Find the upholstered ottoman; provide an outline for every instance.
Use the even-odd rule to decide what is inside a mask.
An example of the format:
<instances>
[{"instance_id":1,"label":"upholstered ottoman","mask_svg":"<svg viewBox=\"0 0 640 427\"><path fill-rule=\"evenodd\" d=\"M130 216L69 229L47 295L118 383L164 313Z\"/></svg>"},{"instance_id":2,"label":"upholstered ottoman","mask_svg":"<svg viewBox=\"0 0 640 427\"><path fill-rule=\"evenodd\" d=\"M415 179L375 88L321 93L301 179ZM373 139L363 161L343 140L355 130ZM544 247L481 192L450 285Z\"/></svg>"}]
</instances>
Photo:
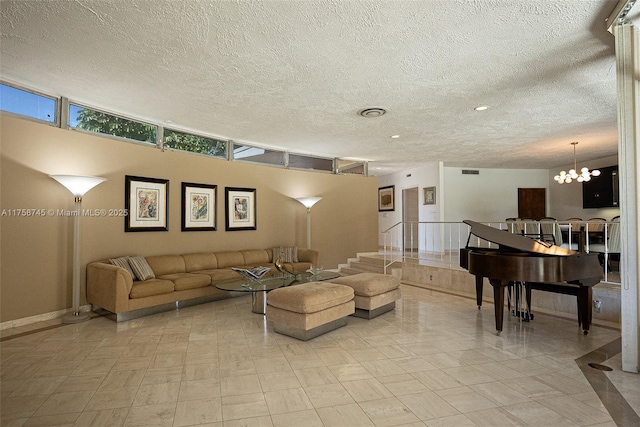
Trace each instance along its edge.
<instances>
[{"instance_id":1,"label":"upholstered ottoman","mask_svg":"<svg viewBox=\"0 0 640 427\"><path fill-rule=\"evenodd\" d=\"M347 316L355 312L354 293L352 287L326 282L311 282L272 290L267 295L267 303L266 316L268 321L273 321L275 331L304 341L314 338L320 335L343 326L347 324Z\"/></svg>"},{"instance_id":2,"label":"upholstered ottoman","mask_svg":"<svg viewBox=\"0 0 640 427\"><path fill-rule=\"evenodd\" d=\"M359 273L353 275L345 276L331 280L332 283L344 285L353 288L355 295L355 311L354 316L369 319L394 309L396 300L400 299L401 293L399 288L400 282L399 278L395 276L376 273Z\"/></svg>"}]
</instances>

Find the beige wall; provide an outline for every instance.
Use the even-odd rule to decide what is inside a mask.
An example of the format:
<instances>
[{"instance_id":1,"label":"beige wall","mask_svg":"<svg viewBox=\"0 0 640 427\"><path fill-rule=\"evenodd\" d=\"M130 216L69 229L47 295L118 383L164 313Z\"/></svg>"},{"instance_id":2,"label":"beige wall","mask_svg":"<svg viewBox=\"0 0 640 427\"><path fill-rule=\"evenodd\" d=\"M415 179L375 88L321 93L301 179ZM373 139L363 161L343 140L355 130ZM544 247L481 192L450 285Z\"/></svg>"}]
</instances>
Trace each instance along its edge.
<instances>
[{"instance_id":1,"label":"beige wall","mask_svg":"<svg viewBox=\"0 0 640 427\"><path fill-rule=\"evenodd\" d=\"M124 232L124 219L120 217L82 217L82 301L84 305L84 273L87 262L124 255L146 255L264 248L276 245L297 245L306 248L306 209L292 197L319 196L324 198L312 208L312 242L325 268L335 268L357 253L377 250L377 179L358 176L347 176L291 170L227 161L186 153L159 150L154 148L57 128L4 115L0 119L1 180L0 209L5 210L1 220L0 286L1 298L0 321L4 322L65 309L71 307L72 218L49 215L42 217L11 216L12 209L74 210L73 196L48 174L98 175L109 179L87 193L83 199L83 209L123 209L125 175L170 179L169 202L169 232ZM217 232L181 232L180 192L182 181L218 185ZM257 230L225 232L224 186L256 188Z\"/></svg>"}]
</instances>

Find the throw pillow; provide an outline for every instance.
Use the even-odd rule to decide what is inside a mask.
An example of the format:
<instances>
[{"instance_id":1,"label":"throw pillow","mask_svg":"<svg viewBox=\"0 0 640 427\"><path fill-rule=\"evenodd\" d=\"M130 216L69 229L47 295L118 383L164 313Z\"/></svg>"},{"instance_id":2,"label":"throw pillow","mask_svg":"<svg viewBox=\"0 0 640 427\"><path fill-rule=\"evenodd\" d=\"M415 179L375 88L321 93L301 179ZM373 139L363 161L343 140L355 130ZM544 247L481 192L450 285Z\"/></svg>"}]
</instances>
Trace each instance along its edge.
<instances>
[{"instance_id":1,"label":"throw pillow","mask_svg":"<svg viewBox=\"0 0 640 427\"><path fill-rule=\"evenodd\" d=\"M135 279L136 277L131 267L129 261L129 257L119 257L121 258L111 259L109 260L111 264L123 268L131 275L132 279L136 280Z\"/></svg>"},{"instance_id":2,"label":"throw pillow","mask_svg":"<svg viewBox=\"0 0 640 427\"><path fill-rule=\"evenodd\" d=\"M131 257L128 258L130 265L136 276L138 280L142 281L155 278L155 274L147 262L145 258L141 256Z\"/></svg>"},{"instance_id":3,"label":"throw pillow","mask_svg":"<svg viewBox=\"0 0 640 427\"><path fill-rule=\"evenodd\" d=\"M274 263L278 258L281 262L288 263L295 263L299 262L297 256L297 246L292 246L290 247L273 247L273 257Z\"/></svg>"}]
</instances>

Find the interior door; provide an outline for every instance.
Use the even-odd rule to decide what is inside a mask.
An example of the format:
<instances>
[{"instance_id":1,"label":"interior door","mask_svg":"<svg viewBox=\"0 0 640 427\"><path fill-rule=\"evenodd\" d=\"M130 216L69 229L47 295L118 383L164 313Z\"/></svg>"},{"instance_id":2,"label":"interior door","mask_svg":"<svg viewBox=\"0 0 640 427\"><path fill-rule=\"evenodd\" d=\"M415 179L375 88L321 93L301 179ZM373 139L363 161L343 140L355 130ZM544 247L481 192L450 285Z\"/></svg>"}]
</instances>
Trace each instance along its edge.
<instances>
[{"instance_id":1,"label":"interior door","mask_svg":"<svg viewBox=\"0 0 640 427\"><path fill-rule=\"evenodd\" d=\"M418 187L403 189L402 194L403 211L402 211L404 227L404 251L417 252L419 245L419 228L418 224L419 218L418 195Z\"/></svg>"},{"instance_id":2,"label":"interior door","mask_svg":"<svg viewBox=\"0 0 640 427\"><path fill-rule=\"evenodd\" d=\"M546 188L518 188L518 218L531 218L537 220L546 217Z\"/></svg>"}]
</instances>

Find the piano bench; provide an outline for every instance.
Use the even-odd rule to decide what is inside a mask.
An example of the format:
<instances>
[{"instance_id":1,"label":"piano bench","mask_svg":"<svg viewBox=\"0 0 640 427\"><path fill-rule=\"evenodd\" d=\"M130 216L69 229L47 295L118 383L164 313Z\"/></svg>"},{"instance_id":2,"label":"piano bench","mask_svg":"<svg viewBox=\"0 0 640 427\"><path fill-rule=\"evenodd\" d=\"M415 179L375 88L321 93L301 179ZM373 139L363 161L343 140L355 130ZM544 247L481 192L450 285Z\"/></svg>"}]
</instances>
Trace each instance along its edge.
<instances>
[{"instance_id":1,"label":"piano bench","mask_svg":"<svg viewBox=\"0 0 640 427\"><path fill-rule=\"evenodd\" d=\"M396 300L400 299L401 293L399 288L400 282L399 277L376 273L359 273L357 274L331 279L332 283L349 286L354 289L356 310L353 316L367 319L371 319L394 309Z\"/></svg>"}]
</instances>

